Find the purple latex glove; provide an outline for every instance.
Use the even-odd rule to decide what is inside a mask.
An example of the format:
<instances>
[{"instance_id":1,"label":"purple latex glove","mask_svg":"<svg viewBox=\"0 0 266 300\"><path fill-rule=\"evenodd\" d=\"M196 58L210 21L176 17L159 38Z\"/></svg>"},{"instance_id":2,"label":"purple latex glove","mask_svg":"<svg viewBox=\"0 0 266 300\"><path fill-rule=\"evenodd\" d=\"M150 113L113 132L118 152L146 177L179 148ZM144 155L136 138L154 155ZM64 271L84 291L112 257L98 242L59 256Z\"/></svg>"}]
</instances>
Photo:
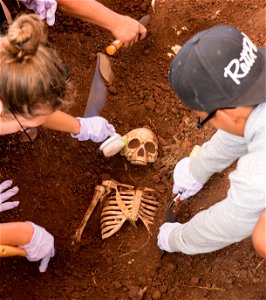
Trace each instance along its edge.
<instances>
[{"instance_id":1,"label":"purple latex glove","mask_svg":"<svg viewBox=\"0 0 266 300\"><path fill-rule=\"evenodd\" d=\"M9 189L13 182L12 180L7 180L0 184L0 212L1 212L12 209L18 206L20 201L6 202L5 201L17 194L19 190L17 186L13 187L14 188ZM8 191L5 191L6 190Z\"/></svg>"},{"instance_id":2,"label":"purple latex glove","mask_svg":"<svg viewBox=\"0 0 266 300\"><path fill-rule=\"evenodd\" d=\"M50 26L54 25L55 21L55 15L57 8L57 4L56 0L18 0L21 2L29 9L34 11L42 20L46 19L47 24Z\"/></svg>"},{"instance_id":3,"label":"purple latex glove","mask_svg":"<svg viewBox=\"0 0 266 300\"><path fill-rule=\"evenodd\" d=\"M83 141L90 140L97 143L97 142L101 142L105 140L107 138L115 133L115 129L114 129L113 125L109 124L107 120L102 117L96 116L95 117L83 118L76 118L79 120L80 124L80 133L78 134L71 134L72 138L77 138L79 141Z\"/></svg>"},{"instance_id":4,"label":"purple latex glove","mask_svg":"<svg viewBox=\"0 0 266 300\"><path fill-rule=\"evenodd\" d=\"M39 268L40 273L41 272L45 272L48 266L50 259L55 255L54 242L54 237L42 227L35 224L31 222L26 222L31 224L34 228L34 232L31 240L29 244L19 247L21 248L25 250L26 250L26 258L30 261L37 261L41 260Z\"/></svg>"}]
</instances>

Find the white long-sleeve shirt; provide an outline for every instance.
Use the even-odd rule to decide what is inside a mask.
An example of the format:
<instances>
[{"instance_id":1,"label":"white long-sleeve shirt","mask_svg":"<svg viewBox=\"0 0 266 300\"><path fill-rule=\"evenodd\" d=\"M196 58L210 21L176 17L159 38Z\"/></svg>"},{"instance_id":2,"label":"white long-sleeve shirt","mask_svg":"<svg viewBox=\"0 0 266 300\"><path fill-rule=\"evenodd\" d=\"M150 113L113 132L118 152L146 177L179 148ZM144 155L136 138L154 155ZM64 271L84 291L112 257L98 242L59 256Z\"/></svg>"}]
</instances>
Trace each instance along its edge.
<instances>
[{"instance_id":1,"label":"white long-sleeve shirt","mask_svg":"<svg viewBox=\"0 0 266 300\"><path fill-rule=\"evenodd\" d=\"M168 238L168 242L171 249L188 254L196 254L209 252L217 250L239 241L251 235L254 227L266 205L265 200L265 103L257 106L250 115L245 126L244 137L237 136L218 130L208 143L203 144L197 156L191 159L190 166L190 172L197 181L204 184L214 172L220 172L238 159L237 166L235 170L229 175L230 185L226 198L207 209L197 214L187 223L176 226L171 232Z\"/></svg>"}]
</instances>

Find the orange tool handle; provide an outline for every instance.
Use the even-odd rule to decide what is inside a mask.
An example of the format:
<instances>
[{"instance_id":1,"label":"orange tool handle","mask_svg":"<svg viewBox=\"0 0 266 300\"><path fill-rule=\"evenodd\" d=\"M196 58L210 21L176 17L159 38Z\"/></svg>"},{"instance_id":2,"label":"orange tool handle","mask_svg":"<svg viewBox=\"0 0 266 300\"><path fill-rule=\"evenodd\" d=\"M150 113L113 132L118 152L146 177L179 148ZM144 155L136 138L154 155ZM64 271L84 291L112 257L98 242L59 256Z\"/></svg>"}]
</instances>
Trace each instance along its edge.
<instances>
[{"instance_id":1,"label":"orange tool handle","mask_svg":"<svg viewBox=\"0 0 266 300\"><path fill-rule=\"evenodd\" d=\"M118 39L116 39L116 40L112 42L109 46L106 47L106 53L109 55L113 55L123 46L123 42Z\"/></svg>"},{"instance_id":2,"label":"orange tool handle","mask_svg":"<svg viewBox=\"0 0 266 300\"><path fill-rule=\"evenodd\" d=\"M109 46L106 47L106 53L109 55L113 55L122 47L123 43L118 39L114 40ZM139 23L143 25L143 26L147 26L147 23L148 25L150 19L150 15L146 15L139 19Z\"/></svg>"},{"instance_id":3,"label":"orange tool handle","mask_svg":"<svg viewBox=\"0 0 266 300\"><path fill-rule=\"evenodd\" d=\"M18 247L11 246L5 245L0 245L0 257L18 256L26 256L26 252L25 250Z\"/></svg>"}]
</instances>

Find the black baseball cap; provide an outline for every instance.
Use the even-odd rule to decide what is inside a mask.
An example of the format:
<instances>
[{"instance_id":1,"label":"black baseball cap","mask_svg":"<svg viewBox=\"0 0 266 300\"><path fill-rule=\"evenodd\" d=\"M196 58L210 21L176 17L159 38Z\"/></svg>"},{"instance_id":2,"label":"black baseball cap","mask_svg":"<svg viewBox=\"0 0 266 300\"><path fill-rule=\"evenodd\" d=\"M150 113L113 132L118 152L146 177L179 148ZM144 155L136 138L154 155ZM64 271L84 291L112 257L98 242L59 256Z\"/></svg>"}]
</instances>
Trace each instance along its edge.
<instances>
[{"instance_id":1,"label":"black baseball cap","mask_svg":"<svg viewBox=\"0 0 266 300\"><path fill-rule=\"evenodd\" d=\"M230 26L226 25L218 25L207 30L201 31L195 35L183 45L171 63L170 67L169 78L170 84L172 88L180 98L184 104L192 110L202 111L210 113L218 109L242 106L256 105L265 101L266 96L265 89L265 61L266 47L257 48L245 34Z\"/></svg>"}]
</instances>

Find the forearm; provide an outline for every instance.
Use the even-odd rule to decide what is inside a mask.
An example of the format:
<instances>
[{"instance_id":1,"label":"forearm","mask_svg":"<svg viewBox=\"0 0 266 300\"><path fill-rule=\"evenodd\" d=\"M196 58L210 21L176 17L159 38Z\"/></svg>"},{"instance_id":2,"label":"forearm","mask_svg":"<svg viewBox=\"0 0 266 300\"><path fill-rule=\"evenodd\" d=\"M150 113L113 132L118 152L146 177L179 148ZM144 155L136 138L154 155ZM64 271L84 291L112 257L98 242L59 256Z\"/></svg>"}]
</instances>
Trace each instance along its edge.
<instances>
[{"instance_id":1,"label":"forearm","mask_svg":"<svg viewBox=\"0 0 266 300\"><path fill-rule=\"evenodd\" d=\"M207 210L201 212L197 214L188 222L177 227L169 233L168 241L171 248L174 251L180 252L191 255L210 252L218 250L237 242L238 242L251 235L253 229L257 221L259 213L240 211L239 207L229 204L224 200L211 207Z\"/></svg>"},{"instance_id":2,"label":"forearm","mask_svg":"<svg viewBox=\"0 0 266 300\"><path fill-rule=\"evenodd\" d=\"M204 144L202 146L196 156L191 158L189 168L191 173L195 179L199 182L203 184L207 181L209 177L215 173L223 170L232 164L236 160L247 152L247 146L244 138L230 134L220 130L218 130L211 139L211 140Z\"/></svg>"},{"instance_id":3,"label":"forearm","mask_svg":"<svg viewBox=\"0 0 266 300\"><path fill-rule=\"evenodd\" d=\"M34 230L31 224L30 223L22 222L13 222L11 223L4 223L0 224L0 243L1 245L20 246L28 244L30 242L33 235Z\"/></svg>"},{"instance_id":4,"label":"forearm","mask_svg":"<svg viewBox=\"0 0 266 300\"><path fill-rule=\"evenodd\" d=\"M100 26L108 30L112 31L114 27L119 22L121 15L113 11L102 4L94 0L57 0L59 10L69 15L83 20Z\"/></svg>"},{"instance_id":5,"label":"forearm","mask_svg":"<svg viewBox=\"0 0 266 300\"><path fill-rule=\"evenodd\" d=\"M247 155L241 158L238 162L237 169L229 175L230 183L230 188L225 199L219 202L207 209L197 214L188 222L178 226L169 233L168 239L170 247L174 250L188 254L196 254L209 252L217 250L242 240L252 234L253 229L265 207L265 170L264 151L260 150L252 155Z\"/></svg>"},{"instance_id":6,"label":"forearm","mask_svg":"<svg viewBox=\"0 0 266 300\"><path fill-rule=\"evenodd\" d=\"M44 127L55 130L60 131L67 132L75 134L79 134L80 132L80 123L77 119L72 116L61 111L56 111L52 114L51 114L43 125Z\"/></svg>"}]
</instances>

